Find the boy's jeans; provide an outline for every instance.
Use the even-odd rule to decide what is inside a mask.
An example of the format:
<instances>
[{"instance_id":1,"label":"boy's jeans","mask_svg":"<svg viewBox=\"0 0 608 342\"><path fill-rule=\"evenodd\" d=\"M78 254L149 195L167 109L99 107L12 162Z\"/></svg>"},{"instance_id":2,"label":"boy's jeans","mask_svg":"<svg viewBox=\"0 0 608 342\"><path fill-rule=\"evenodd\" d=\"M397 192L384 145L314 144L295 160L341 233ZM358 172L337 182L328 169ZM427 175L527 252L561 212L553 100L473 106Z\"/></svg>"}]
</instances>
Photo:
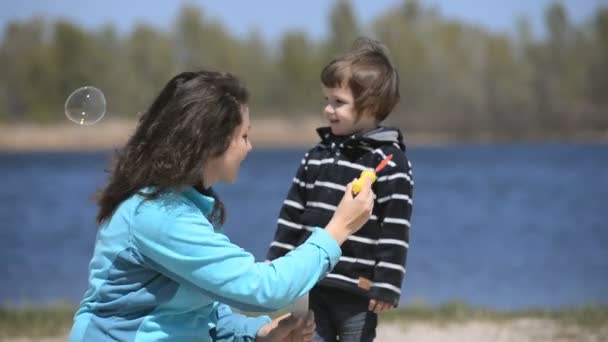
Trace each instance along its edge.
<instances>
[{"instance_id":1,"label":"boy's jeans","mask_svg":"<svg viewBox=\"0 0 608 342\"><path fill-rule=\"evenodd\" d=\"M350 342L373 341L376 335L377 318L377 314L368 311L369 298L364 297L349 293L343 290L326 287L318 286L311 290L309 297L309 303L310 309L314 311L316 327L316 335L314 339L315 342L333 342L338 341L337 336L340 342Z\"/></svg>"}]
</instances>

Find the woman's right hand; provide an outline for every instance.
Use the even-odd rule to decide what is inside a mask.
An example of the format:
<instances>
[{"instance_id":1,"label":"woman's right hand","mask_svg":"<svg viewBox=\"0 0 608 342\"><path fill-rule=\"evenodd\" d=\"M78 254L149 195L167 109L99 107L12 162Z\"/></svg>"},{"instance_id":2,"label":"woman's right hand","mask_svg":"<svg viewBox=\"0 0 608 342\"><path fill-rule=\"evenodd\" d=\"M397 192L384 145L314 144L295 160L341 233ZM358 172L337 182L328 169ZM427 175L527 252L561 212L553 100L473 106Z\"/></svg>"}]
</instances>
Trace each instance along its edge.
<instances>
[{"instance_id":1,"label":"woman's right hand","mask_svg":"<svg viewBox=\"0 0 608 342\"><path fill-rule=\"evenodd\" d=\"M371 188L373 181L370 177L364 177L363 185L361 190L355 197L352 193L352 186L354 181L347 185L344 195L335 212L331 220L328 224L325 229L340 245L351 235L360 229L369 219L373 209L374 201L374 194Z\"/></svg>"}]
</instances>

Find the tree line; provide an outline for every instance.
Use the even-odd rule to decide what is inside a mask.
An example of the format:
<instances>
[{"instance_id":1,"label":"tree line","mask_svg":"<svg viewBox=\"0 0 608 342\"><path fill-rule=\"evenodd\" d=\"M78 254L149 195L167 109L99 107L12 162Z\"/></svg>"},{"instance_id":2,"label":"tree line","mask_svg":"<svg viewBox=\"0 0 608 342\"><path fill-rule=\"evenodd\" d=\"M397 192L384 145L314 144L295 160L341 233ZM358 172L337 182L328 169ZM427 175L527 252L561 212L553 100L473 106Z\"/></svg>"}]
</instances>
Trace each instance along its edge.
<instances>
[{"instance_id":1,"label":"tree line","mask_svg":"<svg viewBox=\"0 0 608 342\"><path fill-rule=\"evenodd\" d=\"M514 32L494 32L476 25L442 16L437 8L423 5L415 0L406 0L373 19L369 25L363 26L348 0L334 1L327 18L329 31L324 39L312 39L304 32L296 30L285 32L278 41L267 42L255 30L243 37L238 37L227 30L221 22L205 15L204 9L190 5L183 6L167 31L140 22L129 33L120 33L110 24L94 30L86 30L64 19L50 22L41 16L9 23L0 42L0 123L63 121L63 103L72 90L85 85L93 85L103 90L108 102L108 115L129 118L144 110L168 79L178 72L206 67L233 72L244 80L252 91L252 108L255 116L305 117L319 114L323 103L319 78L321 68L360 35L373 36L386 44L400 73L402 100L389 122L408 131L444 135L459 140L566 139L583 135L598 136L608 133L608 7L600 8L581 23L572 22L565 7L556 1L544 9L544 35L533 35L529 18L519 17Z\"/></svg>"}]
</instances>

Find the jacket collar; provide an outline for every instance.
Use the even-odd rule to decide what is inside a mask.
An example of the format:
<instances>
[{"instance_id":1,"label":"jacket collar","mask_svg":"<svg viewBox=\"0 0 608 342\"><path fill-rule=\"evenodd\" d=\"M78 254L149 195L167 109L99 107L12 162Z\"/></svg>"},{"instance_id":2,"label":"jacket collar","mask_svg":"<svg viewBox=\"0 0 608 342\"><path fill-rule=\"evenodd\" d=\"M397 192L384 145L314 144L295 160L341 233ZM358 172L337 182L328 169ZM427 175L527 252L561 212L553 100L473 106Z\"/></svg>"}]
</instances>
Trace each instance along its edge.
<instances>
[{"instance_id":1,"label":"jacket collar","mask_svg":"<svg viewBox=\"0 0 608 342\"><path fill-rule=\"evenodd\" d=\"M212 210L216 201L212 197L206 196L202 194L193 187L189 186L182 191L182 195L195 204L204 215L208 215Z\"/></svg>"},{"instance_id":2,"label":"jacket collar","mask_svg":"<svg viewBox=\"0 0 608 342\"><path fill-rule=\"evenodd\" d=\"M403 136L398 128L381 126L363 134L355 134L348 136L337 136L332 133L330 127L323 127L317 128L317 132L320 137L323 144L330 145L333 143L340 144L343 146L354 146L358 147L363 146L367 146L373 148L388 144L398 144L401 150L405 151L405 146Z\"/></svg>"}]
</instances>

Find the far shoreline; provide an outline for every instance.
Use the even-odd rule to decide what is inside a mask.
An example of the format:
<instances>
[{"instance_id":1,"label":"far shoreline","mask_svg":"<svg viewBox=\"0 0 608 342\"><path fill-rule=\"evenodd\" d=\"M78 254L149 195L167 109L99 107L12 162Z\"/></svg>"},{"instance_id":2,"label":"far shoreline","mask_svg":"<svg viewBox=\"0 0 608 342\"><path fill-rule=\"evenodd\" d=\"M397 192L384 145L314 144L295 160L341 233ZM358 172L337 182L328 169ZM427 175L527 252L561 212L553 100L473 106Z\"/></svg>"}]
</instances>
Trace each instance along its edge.
<instances>
[{"instance_id":1,"label":"far shoreline","mask_svg":"<svg viewBox=\"0 0 608 342\"><path fill-rule=\"evenodd\" d=\"M108 151L114 150L124 145L136 126L135 120L107 120L93 126L81 126L69 123L43 124L26 123L8 124L0 124L0 152L85 152ZM318 142L319 138L315 131L317 127L323 126L324 122L320 118L294 119L276 118L261 118L253 121L250 135L254 148L309 148ZM451 145L459 145L546 144L558 143L571 144L608 144L608 132L581 132L575 136L566 138L557 136L522 140L496 139L482 134L472 139L456 139L453 134L436 132L419 132L411 130L405 132L406 143L408 147L437 147Z\"/></svg>"}]
</instances>

